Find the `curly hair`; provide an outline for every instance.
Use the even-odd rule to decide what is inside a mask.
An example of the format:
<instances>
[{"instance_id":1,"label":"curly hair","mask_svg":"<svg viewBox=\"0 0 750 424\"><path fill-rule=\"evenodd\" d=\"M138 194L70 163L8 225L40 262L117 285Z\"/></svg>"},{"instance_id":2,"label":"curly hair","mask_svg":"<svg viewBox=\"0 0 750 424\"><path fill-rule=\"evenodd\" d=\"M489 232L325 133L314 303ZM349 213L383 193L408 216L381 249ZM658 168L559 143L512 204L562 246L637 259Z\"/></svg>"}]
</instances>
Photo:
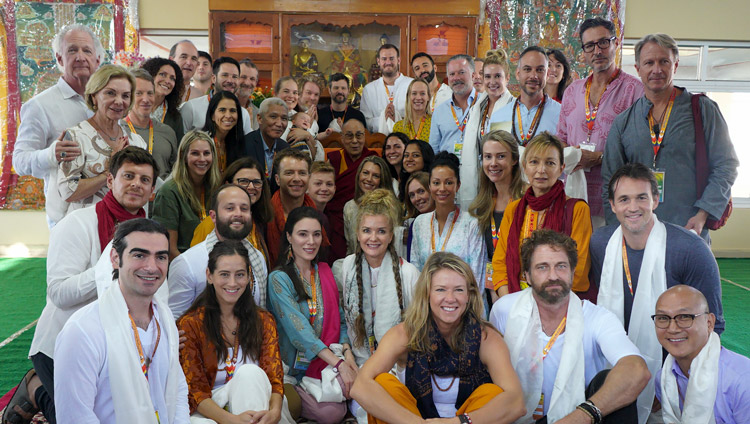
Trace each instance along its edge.
<instances>
[{"instance_id":1,"label":"curly hair","mask_svg":"<svg viewBox=\"0 0 750 424\"><path fill-rule=\"evenodd\" d=\"M172 60L159 57L155 57L147 60L140 66L147 71L155 78L163 66L171 66L175 73L175 85L172 91L166 96L165 100L167 104L167 113L174 118L177 114L184 92L184 84L182 71L177 63Z\"/></svg>"}]
</instances>

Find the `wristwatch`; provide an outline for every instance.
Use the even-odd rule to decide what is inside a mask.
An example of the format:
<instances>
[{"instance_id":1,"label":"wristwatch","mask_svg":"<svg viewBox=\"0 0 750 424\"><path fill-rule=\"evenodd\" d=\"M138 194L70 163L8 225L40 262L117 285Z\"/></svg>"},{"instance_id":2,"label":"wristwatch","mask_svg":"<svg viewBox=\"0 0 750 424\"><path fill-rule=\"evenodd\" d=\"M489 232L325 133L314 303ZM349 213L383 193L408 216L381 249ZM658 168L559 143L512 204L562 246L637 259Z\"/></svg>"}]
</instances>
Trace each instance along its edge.
<instances>
[{"instance_id":1,"label":"wristwatch","mask_svg":"<svg viewBox=\"0 0 750 424\"><path fill-rule=\"evenodd\" d=\"M343 364L344 360L345 359L340 359L334 367L332 368L334 372L339 373L339 368L342 362Z\"/></svg>"}]
</instances>

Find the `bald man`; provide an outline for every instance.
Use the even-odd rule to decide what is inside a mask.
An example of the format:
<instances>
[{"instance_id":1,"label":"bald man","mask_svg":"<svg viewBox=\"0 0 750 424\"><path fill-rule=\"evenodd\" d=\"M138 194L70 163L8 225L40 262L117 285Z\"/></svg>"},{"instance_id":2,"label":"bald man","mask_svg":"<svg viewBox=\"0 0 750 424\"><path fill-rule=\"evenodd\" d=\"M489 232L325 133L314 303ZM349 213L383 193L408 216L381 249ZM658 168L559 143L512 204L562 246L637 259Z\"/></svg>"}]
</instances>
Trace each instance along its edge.
<instances>
[{"instance_id":1,"label":"bald man","mask_svg":"<svg viewBox=\"0 0 750 424\"><path fill-rule=\"evenodd\" d=\"M719 336L714 332L715 316L709 312L707 300L699 290L686 285L677 285L667 290L658 299L653 317L658 341L669 354L660 372L656 376L656 397L661 403L664 423L693 424L716 423L746 423L750 415L750 359L722 347Z\"/></svg>"}]
</instances>

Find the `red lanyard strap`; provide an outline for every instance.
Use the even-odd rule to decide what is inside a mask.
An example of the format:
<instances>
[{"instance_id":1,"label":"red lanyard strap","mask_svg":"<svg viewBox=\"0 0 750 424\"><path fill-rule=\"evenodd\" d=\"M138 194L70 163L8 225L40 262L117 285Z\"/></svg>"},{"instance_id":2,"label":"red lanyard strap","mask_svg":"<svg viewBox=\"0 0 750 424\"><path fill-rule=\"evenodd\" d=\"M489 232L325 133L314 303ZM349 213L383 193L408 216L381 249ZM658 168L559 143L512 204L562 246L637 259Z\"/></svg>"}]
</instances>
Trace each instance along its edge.
<instances>
[{"instance_id":1,"label":"red lanyard strap","mask_svg":"<svg viewBox=\"0 0 750 424\"><path fill-rule=\"evenodd\" d=\"M652 145L654 153L654 165L655 167L656 158L661 147L673 106L676 94L676 89L673 88L670 98L664 113L664 118L659 130L658 138L654 131L655 123L653 117L653 105L648 115L649 128Z\"/></svg>"},{"instance_id":2,"label":"red lanyard strap","mask_svg":"<svg viewBox=\"0 0 750 424\"><path fill-rule=\"evenodd\" d=\"M618 67L605 84L604 91L595 105L591 111L590 107L590 92L593 79L593 73L587 80L585 86L585 106L586 122L589 137L593 130L598 111L599 105L609 84L620 75L621 70Z\"/></svg>"},{"instance_id":3,"label":"red lanyard strap","mask_svg":"<svg viewBox=\"0 0 750 424\"><path fill-rule=\"evenodd\" d=\"M142 371L147 381L148 379L148 371L151 363L155 355L160 339L161 333L160 326L157 319L154 320L156 325L157 331L157 336L156 341L154 345L152 353L150 358L144 355L143 349L135 322L131 314L128 313L130 319L136 345L138 352L139 358L141 365ZM150 306L152 313L153 315L153 306Z\"/></svg>"},{"instance_id":4,"label":"red lanyard strap","mask_svg":"<svg viewBox=\"0 0 750 424\"><path fill-rule=\"evenodd\" d=\"M457 207L454 213L454 216L449 228L449 231L441 247L440 251L444 251L447 243L451 235L460 212L460 209ZM436 252L436 248L434 230L435 211L433 214L431 221L431 250L433 253Z\"/></svg>"}]
</instances>

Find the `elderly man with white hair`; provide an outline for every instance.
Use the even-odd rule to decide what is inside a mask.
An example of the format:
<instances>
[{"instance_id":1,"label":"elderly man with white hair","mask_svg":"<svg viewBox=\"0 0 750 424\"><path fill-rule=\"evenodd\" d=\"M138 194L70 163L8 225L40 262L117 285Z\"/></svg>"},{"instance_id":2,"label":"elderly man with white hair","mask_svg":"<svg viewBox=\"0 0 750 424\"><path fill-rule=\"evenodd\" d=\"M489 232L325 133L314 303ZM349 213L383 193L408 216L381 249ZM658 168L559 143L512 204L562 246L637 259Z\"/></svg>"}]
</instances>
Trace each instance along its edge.
<instances>
[{"instance_id":1,"label":"elderly man with white hair","mask_svg":"<svg viewBox=\"0 0 750 424\"><path fill-rule=\"evenodd\" d=\"M64 27L55 37L52 44L56 63L63 74L55 85L36 95L22 106L20 114L20 126L13 153L13 166L18 176L30 175L44 180L44 191L46 197L57 190L49 190L50 181L55 181L59 163L73 160L82 153L76 141L62 140L65 129L71 127L91 117L93 113L88 109L84 96L85 87L90 77L98 68L104 56L104 48L95 33L88 26L77 24ZM48 223L51 229L55 224L56 218L48 215Z\"/></svg>"},{"instance_id":2,"label":"elderly man with white hair","mask_svg":"<svg viewBox=\"0 0 750 424\"><path fill-rule=\"evenodd\" d=\"M273 97L264 100L260 105L258 115L259 129L251 132L245 136L245 155L251 156L259 162L263 167L265 176L271 184L272 191L278 188L272 176L272 171L273 159L276 153L291 146L281 138L287 127L288 117L288 108L284 100L277 97Z\"/></svg>"}]
</instances>

